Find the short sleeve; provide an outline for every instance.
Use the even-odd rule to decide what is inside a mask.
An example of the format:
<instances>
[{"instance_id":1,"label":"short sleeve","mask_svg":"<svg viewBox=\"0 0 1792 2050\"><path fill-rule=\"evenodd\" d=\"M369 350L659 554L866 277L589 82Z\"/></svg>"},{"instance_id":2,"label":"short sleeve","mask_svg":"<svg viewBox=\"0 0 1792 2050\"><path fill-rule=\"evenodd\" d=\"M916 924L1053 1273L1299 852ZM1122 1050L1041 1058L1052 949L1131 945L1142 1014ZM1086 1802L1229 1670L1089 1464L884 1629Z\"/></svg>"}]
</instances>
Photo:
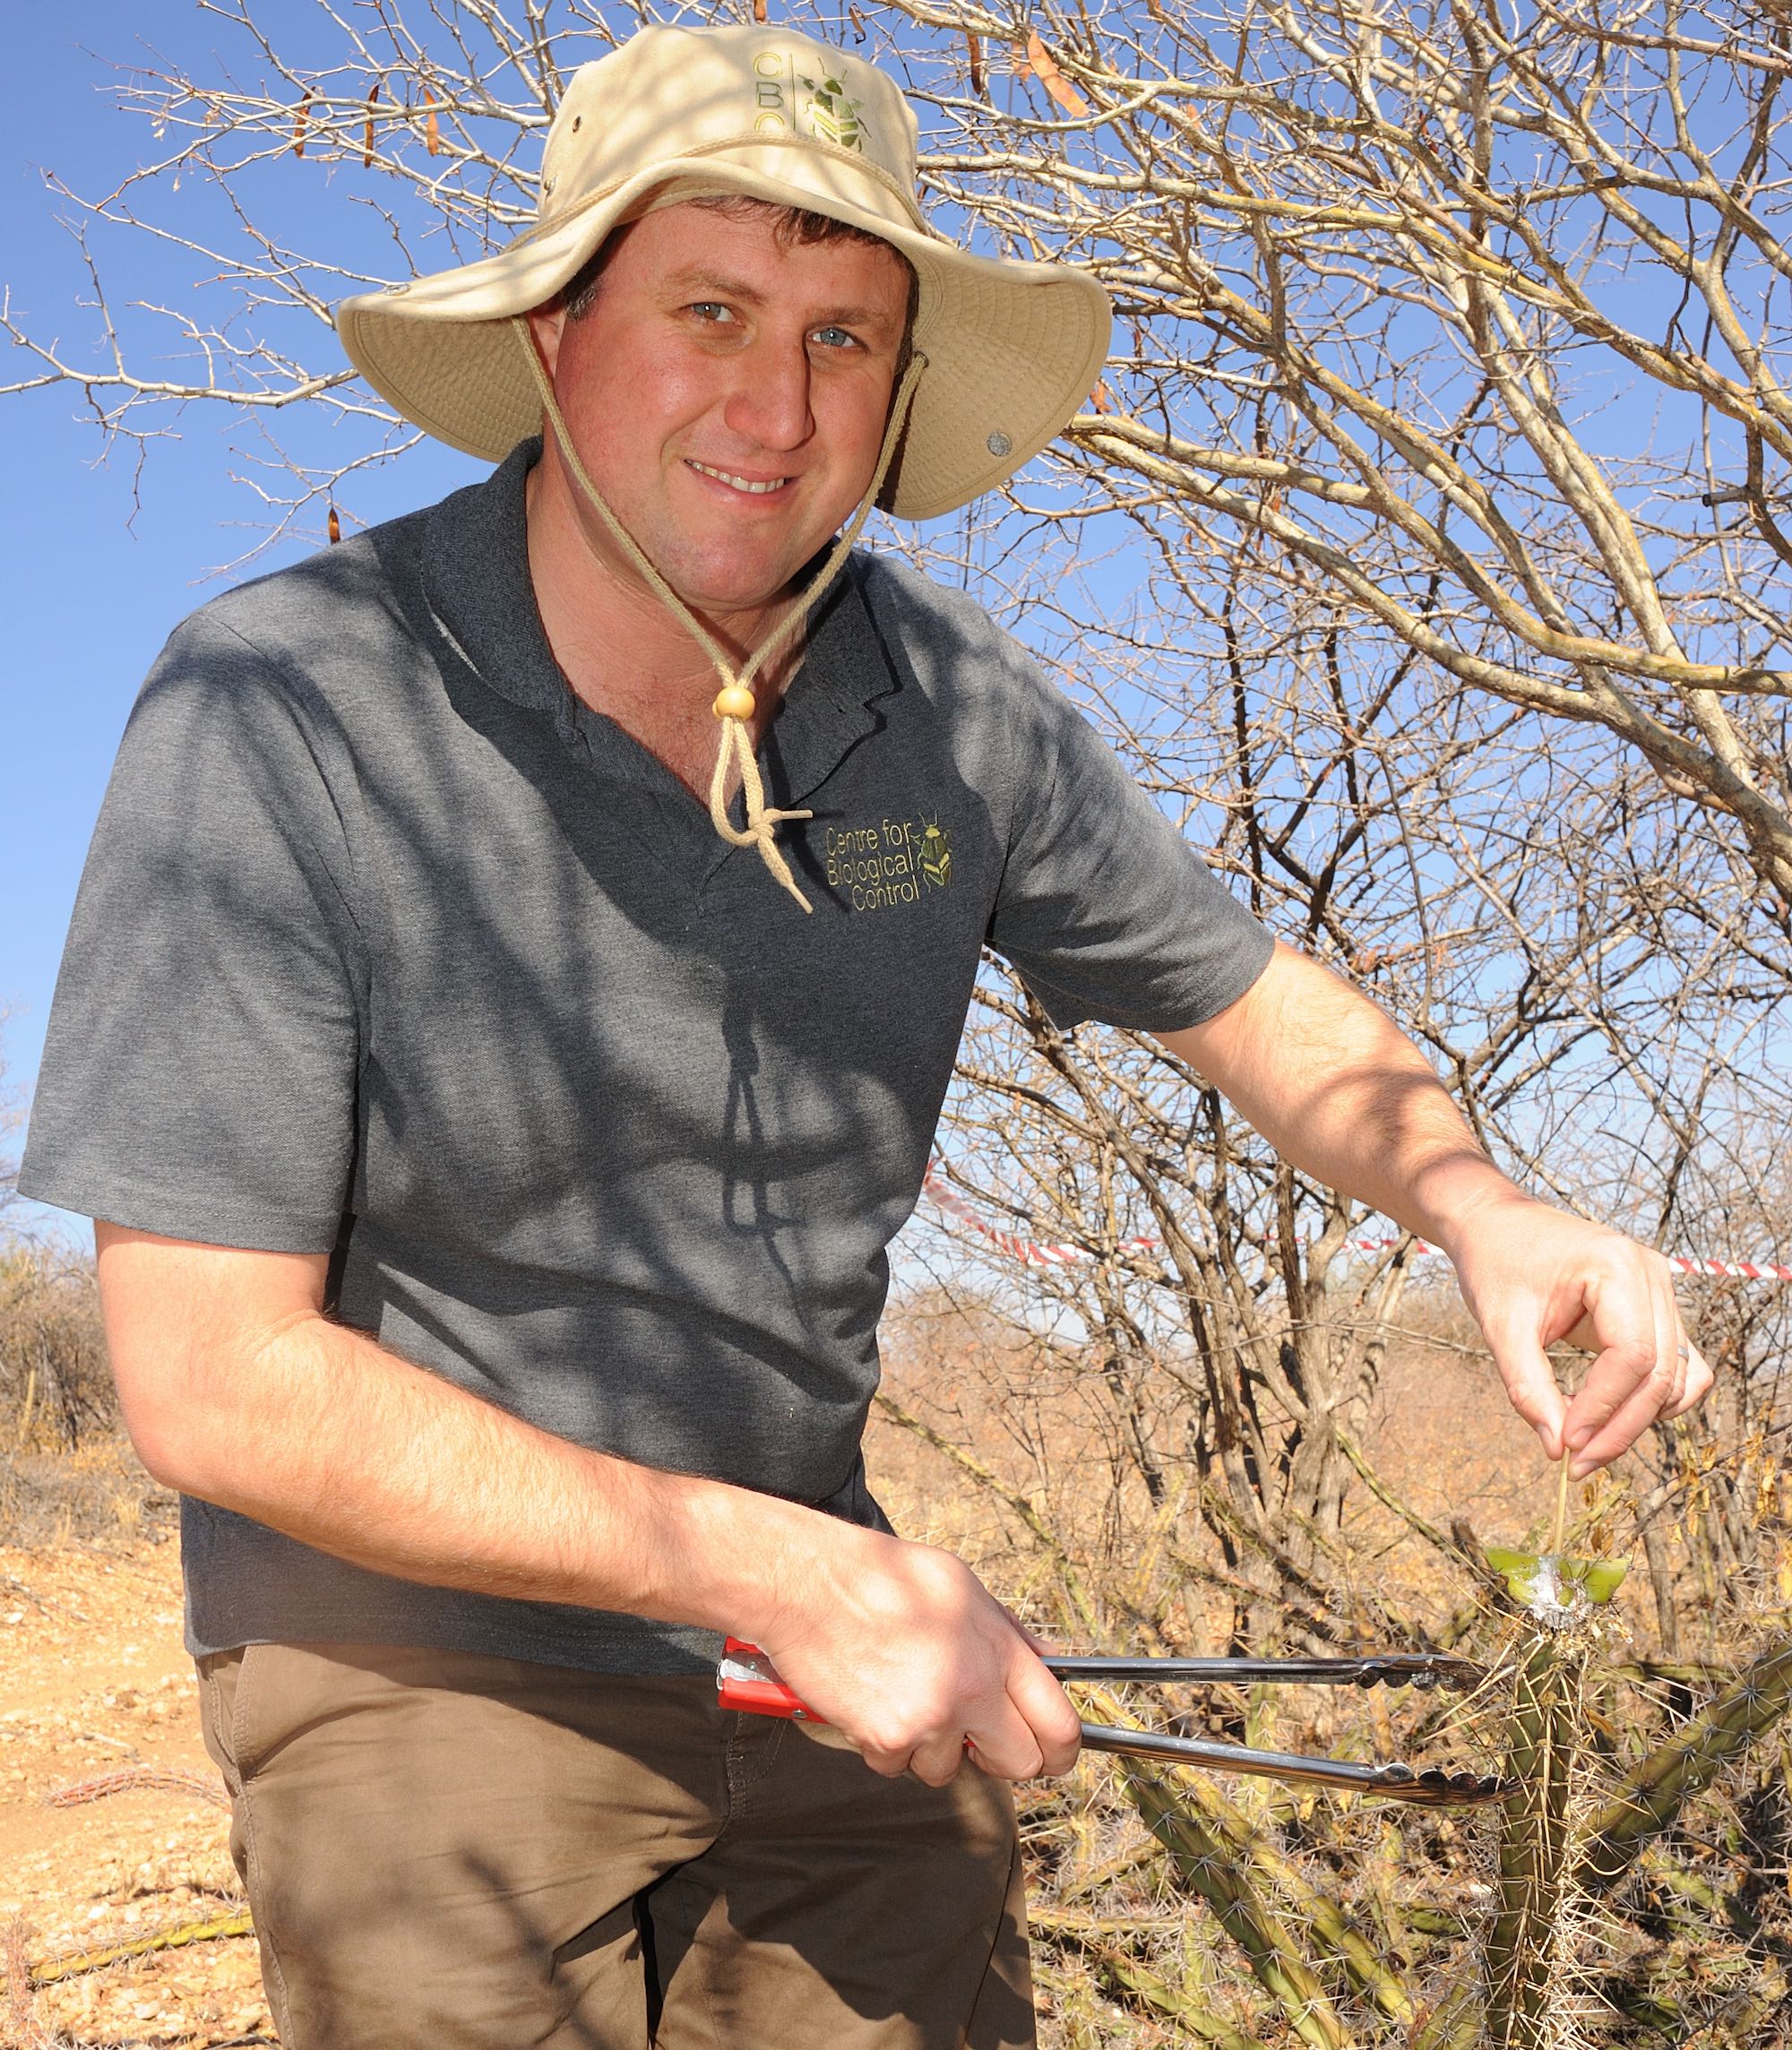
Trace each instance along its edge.
<instances>
[{"instance_id":1,"label":"short sleeve","mask_svg":"<svg viewBox=\"0 0 1792 2050\"><path fill-rule=\"evenodd\" d=\"M1174 1031L1203 1022L1246 992L1266 967L1275 943L1267 929L1229 893L1130 775L1118 757L1073 707L1027 664L1013 719L1015 797L1008 857L988 935L1063 1029L1090 1019L1141 1030Z\"/></svg>"},{"instance_id":2,"label":"short sleeve","mask_svg":"<svg viewBox=\"0 0 1792 2050\"><path fill-rule=\"evenodd\" d=\"M22 1193L79 1213L193 1241L274 1251L327 1252L338 1236L352 1163L366 979L347 836L325 772L325 744L301 686L204 610L178 628L150 676L129 719L88 857L57 981L20 1184Z\"/></svg>"}]
</instances>

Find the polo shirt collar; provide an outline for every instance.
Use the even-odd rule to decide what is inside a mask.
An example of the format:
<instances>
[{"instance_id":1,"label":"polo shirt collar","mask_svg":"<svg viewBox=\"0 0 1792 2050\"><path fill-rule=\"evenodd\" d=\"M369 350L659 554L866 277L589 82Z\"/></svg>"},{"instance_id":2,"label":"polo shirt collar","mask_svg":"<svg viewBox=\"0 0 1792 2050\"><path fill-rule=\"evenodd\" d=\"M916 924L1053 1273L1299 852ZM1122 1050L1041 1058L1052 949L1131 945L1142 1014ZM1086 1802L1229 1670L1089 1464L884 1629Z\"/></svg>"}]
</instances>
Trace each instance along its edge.
<instances>
[{"instance_id":1,"label":"polo shirt collar","mask_svg":"<svg viewBox=\"0 0 1792 2050\"><path fill-rule=\"evenodd\" d=\"M525 485L543 444L538 436L521 442L488 480L450 495L428 512L421 571L425 597L435 624L463 663L493 692L526 711L549 717L564 744L602 771L685 789L661 763L611 720L584 706L565 681L542 626L528 566ZM771 803L788 806L823 782L857 743L883 723L874 705L901 687L864 596L865 559L856 554L809 615L806 656L761 749Z\"/></svg>"}]
</instances>

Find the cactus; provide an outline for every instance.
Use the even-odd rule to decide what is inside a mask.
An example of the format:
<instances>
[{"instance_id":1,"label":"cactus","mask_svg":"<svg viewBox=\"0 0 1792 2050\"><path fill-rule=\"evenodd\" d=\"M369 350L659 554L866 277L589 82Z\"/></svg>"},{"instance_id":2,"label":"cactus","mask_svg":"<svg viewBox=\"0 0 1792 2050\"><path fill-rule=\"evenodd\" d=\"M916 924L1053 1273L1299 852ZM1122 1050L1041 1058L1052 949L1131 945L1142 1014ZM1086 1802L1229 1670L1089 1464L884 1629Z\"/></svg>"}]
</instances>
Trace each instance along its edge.
<instances>
[{"instance_id":1,"label":"cactus","mask_svg":"<svg viewBox=\"0 0 1792 2050\"><path fill-rule=\"evenodd\" d=\"M1540 1624L1528 1629L1517 1660L1504 1775L1512 1786L1503 1809L1495 1918L1486 1942L1487 2037L1495 2050L1549 2050L1555 2038L1553 2013L1562 1974L1562 1943L1571 1880L1568 1838L1572 1772L1580 1731L1586 1655L1574 1632Z\"/></svg>"},{"instance_id":2,"label":"cactus","mask_svg":"<svg viewBox=\"0 0 1792 2050\"><path fill-rule=\"evenodd\" d=\"M1130 1758L1120 1764L1126 1790L1142 1818L1168 1853L1176 1873L1206 1900L1227 1932L1240 1947L1258 1981L1273 1998L1297 2037L1313 2050L1348 2050L1353 2040L1277 1912L1259 1895L1243 1859L1207 1819L1191 1811L1162 1775Z\"/></svg>"},{"instance_id":3,"label":"cactus","mask_svg":"<svg viewBox=\"0 0 1792 2050\"><path fill-rule=\"evenodd\" d=\"M1092 1921L1078 1942L1105 1991L1213 2050L1255 2050L1259 2040L1340 2050L1564 2050L1596 2039L1740 2050L1792 2009L1772 1949L1773 1914L1758 1890L1778 1857L1770 1818L1751 1872L1684 1863L1656 1841L1723 1770L1792 1710L1792 1642L1780 1641L1722 1688L1701 1712L1613 1784L1617 1723L1593 1692L1596 1658L1607 1686L1641 1671L1598 1658L1602 1616L1625 1573L1623 1563L1573 1558L1563 1547L1567 1488L1564 1476L1549 1552L1486 1554L1518 1612L1497 1667L1507 1686L1490 1904L1482 1916L1463 1902L1406 1899L1390 1879L1432 1857L1460 1884L1479 1830L1474 1817L1433 1824L1389 1813L1373 1853L1322 1796L1242 1803L1198 1772L1118 1761L1119 1790L1160 1848L1167 1876L1206 1905L1254 1980L1256 2006L1211 2002L1221 1965L1192 1939L1181 1967L1161 1950L1129 1955L1128 1936L1153 1943L1167 1919ZM1598 1895L1610 1892L1641 1857L1651 1880L1649 1915L1675 1917L1662 1954L1613 1952L1597 1968L1581 1954ZM1705 1956L1710 1933L1725 1932L1722 1971L1689 1983L1679 1967L1684 1945ZM1111 1698L1101 1705L1108 1721L1129 1719ZM1392 1741L1383 1710L1375 1741Z\"/></svg>"},{"instance_id":4,"label":"cactus","mask_svg":"<svg viewBox=\"0 0 1792 2050\"><path fill-rule=\"evenodd\" d=\"M1575 1766L1583 1746L1586 1658L1593 1618L1609 1603L1625 1576L1625 1563L1577 1559L1563 1552L1572 1460L1565 1451L1561 1460L1550 1551L1540 1556L1491 1548L1486 1555L1525 1614L1512 1666L1512 1692L1503 1774L1510 1788L1503 1806L1494 1920L1486 1942L1486 2036L1494 2050L1554 2050L1567 2038L1563 2019L1568 1929L1575 1890L1570 1830Z\"/></svg>"},{"instance_id":5,"label":"cactus","mask_svg":"<svg viewBox=\"0 0 1792 2050\"><path fill-rule=\"evenodd\" d=\"M1792 1702L1792 1644L1780 1643L1759 1658L1676 1736L1644 1759L1589 1819L1579 1879L1590 1892L1608 1891L1629 1868L1648 1841L1671 1826L1685 1802L1709 1786L1719 1770L1783 1716Z\"/></svg>"}]
</instances>

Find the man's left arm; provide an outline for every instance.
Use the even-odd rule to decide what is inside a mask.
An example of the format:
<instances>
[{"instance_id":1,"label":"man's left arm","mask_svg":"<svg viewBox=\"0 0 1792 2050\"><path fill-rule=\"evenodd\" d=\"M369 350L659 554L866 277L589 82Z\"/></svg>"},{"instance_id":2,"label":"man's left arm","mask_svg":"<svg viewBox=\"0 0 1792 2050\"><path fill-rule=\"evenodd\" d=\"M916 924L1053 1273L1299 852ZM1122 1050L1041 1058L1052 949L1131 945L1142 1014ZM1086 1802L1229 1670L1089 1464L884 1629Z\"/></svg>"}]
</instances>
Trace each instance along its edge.
<instances>
[{"instance_id":1,"label":"man's left arm","mask_svg":"<svg viewBox=\"0 0 1792 2050\"><path fill-rule=\"evenodd\" d=\"M1247 993L1204 1024L1158 1037L1221 1091L1292 1165L1439 1245L1452 1258L1464 1297L1489 1345L1515 1409L1536 1429L1551 1460L1571 1448L1577 1478L1613 1460L1651 1424L1693 1408L1711 1386L1711 1372L1683 1331L1667 1261L1622 1235L1529 1198L1491 1164L1421 1053L1373 1003L1316 962L1281 944ZM1566 1339L1597 1355L1573 1400L1564 1399L1544 1348Z\"/></svg>"}]
</instances>

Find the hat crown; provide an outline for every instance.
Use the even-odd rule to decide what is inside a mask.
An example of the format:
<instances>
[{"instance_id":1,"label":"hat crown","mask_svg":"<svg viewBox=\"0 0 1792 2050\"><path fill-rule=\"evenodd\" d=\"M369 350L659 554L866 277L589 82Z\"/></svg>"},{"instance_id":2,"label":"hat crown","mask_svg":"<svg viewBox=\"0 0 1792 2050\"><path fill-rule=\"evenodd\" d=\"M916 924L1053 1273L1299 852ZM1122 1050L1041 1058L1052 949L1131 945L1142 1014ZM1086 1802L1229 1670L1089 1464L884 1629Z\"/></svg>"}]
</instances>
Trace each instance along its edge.
<instances>
[{"instance_id":1,"label":"hat crown","mask_svg":"<svg viewBox=\"0 0 1792 2050\"><path fill-rule=\"evenodd\" d=\"M550 129L543 161L539 216L544 226L588 199L662 163L733 145L820 145L819 154L856 156L900 187L909 209L914 208L918 124L901 91L865 61L796 33L772 27L685 28L656 25L640 30L616 51L575 71Z\"/></svg>"}]
</instances>

